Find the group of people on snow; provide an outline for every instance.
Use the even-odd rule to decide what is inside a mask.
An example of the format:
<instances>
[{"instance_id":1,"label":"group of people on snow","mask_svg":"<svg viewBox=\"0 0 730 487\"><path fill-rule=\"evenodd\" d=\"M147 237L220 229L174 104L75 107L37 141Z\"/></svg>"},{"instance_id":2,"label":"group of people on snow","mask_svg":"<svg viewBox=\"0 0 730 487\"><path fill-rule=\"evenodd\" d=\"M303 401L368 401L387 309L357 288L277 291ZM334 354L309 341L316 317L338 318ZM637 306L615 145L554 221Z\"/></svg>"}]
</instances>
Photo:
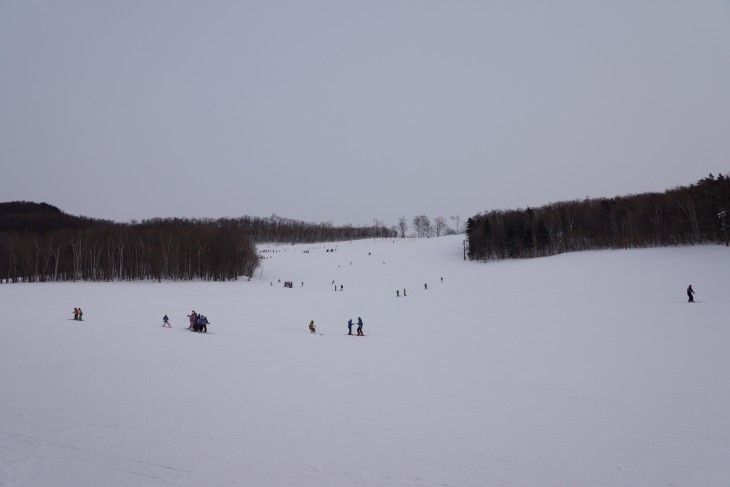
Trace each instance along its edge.
<instances>
[{"instance_id":1,"label":"group of people on snow","mask_svg":"<svg viewBox=\"0 0 730 487\"><path fill-rule=\"evenodd\" d=\"M362 330L363 324L363 320L359 317L358 317L356 334L358 335L356 336L364 336L364 334ZM353 320L349 319L347 324L348 328L348 335L353 335L352 332Z\"/></svg>"},{"instance_id":2,"label":"group of people on snow","mask_svg":"<svg viewBox=\"0 0 730 487\"><path fill-rule=\"evenodd\" d=\"M74 313L74 318L72 319L80 321L82 320L83 313L80 307L78 308L74 308L73 315Z\"/></svg>"},{"instance_id":3,"label":"group of people on snow","mask_svg":"<svg viewBox=\"0 0 730 487\"><path fill-rule=\"evenodd\" d=\"M364 324L362 318L358 316L356 334L358 336L365 336L362 329ZM317 333L315 324L314 320L310 320L309 327L310 333ZM348 335L353 335L352 331L352 327L354 326L353 320L349 319L347 324L348 328Z\"/></svg>"},{"instance_id":4,"label":"group of people on snow","mask_svg":"<svg viewBox=\"0 0 730 487\"><path fill-rule=\"evenodd\" d=\"M195 332L203 333L207 333L207 326L209 323L207 317L201 314L197 313L193 310L190 315L187 315L190 321L190 325L188 329Z\"/></svg>"}]
</instances>

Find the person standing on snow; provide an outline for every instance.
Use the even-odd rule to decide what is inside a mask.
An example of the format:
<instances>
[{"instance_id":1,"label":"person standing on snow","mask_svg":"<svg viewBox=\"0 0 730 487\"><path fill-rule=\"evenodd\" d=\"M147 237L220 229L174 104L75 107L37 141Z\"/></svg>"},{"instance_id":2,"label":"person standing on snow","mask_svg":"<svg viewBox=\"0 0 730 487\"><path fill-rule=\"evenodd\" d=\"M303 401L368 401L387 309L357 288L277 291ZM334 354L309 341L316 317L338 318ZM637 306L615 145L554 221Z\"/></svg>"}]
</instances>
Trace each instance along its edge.
<instances>
[{"instance_id":1,"label":"person standing on snow","mask_svg":"<svg viewBox=\"0 0 730 487\"><path fill-rule=\"evenodd\" d=\"M163 327L171 327L168 316L165 314L163 318Z\"/></svg>"},{"instance_id":2,"label":"person standing on snow","mask_svg":"<svg viewBox=\"0 0 730 487\"><path fill-rule=\"evenodd\" d=\"M352 335L352 329L353 323L352 319L349 319L348 324L348 335Z\"/></svg>"},{"instance_id":3,"label":"person standing on snow","mask_svg":"<svg viewBox=\"0 0 730 487\"><path fill-rule=\"evenodd\" d=\"M82 311L80 307L78 309L78 320L81 321L82 321L83 312Z\"/></svg>"},{"instance_id":4,"label":"person standing on snow","mask_svg":"<svg viewBox=\"0 0 730 487\"><path fill-rule=\"evenodd\" d=\"M311 320L309 326L310 333L316 333L316 330L315 325L313 320Z\"/></svg>"},{"instance_id":5,"label":"person standing on snow","mask_svg":"<svg viewBox=\"0 0 730 487\"><path fill-rule=\"evenodd\" d=\"M363 322L361 318L359 317L358 316L357 329L357 335L360 336L364 336L362 329L363 325Z\"/></svg>"},{"instance_id":6,"label":"person standing on snow","mask_svg":"<svg viewBox=\"0 0 730 487\"><path fill-rule=\"evenodd\" d=\"M687 289L688 301L689 302L694 302L693 296L695 293L693 289L692 290L692 285L689 285Z\"/></svg>"},{"instance_id":7,"label":"person standing on snow","mask_svg":"<svg viewBox=\"0 0 730 487\"><path fill-rule=\"evenodd\" d=\"M73 315L74 313L74 318L72 319L77 320L78 320L78 308L74 308Z\"/></svg>"}]
</instances>

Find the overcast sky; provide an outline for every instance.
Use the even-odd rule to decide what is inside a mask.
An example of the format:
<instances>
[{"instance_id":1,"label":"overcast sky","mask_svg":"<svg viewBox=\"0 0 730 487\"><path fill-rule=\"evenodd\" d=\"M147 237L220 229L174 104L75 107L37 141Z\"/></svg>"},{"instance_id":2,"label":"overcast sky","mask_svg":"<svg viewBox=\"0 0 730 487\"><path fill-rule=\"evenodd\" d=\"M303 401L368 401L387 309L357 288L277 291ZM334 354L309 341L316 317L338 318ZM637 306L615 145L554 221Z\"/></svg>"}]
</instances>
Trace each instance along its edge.
<instances>
[{"instance_id":1,"label":"overcast sky","mask_svg":"<svg viewBox=\"0 0 730 487\"><path fill-rule=\"evenodd\" d=\"M346 1L328 1L0 0L0 201L27 200L49 202L69 213L124 221L154 217L282 216L316 222L366 224L377 218L392 226L400 216L470 216L485 210L536 206L563 200L662 190L694 182L710 173L730 173L730 0Z\"/></svg>"}]
</instances>

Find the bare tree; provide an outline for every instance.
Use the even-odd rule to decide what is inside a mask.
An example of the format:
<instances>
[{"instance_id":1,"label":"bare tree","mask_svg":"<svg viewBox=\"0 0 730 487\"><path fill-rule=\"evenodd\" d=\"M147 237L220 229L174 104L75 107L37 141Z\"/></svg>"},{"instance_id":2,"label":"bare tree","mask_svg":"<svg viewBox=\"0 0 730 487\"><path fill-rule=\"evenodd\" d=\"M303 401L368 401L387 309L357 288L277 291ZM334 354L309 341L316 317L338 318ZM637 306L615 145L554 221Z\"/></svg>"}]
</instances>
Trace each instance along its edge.
<instances>
[{"instance_id":1,"label":"bare tree","mask_svg":"<svg viewBox=\"0 0 730 487\"><path fill-rule=\"evenodd\" d=\"M457 234L460 233L460 216L458 215L454 216L450 216L450 219L455 222L455 228L454 230Z\"/></svg>"},{"instance_id":2,"label":"bare tree","mask_svg":"<svg viewBox=\"0 0 730 487\"><path fill-rule=\"evenodd\" d=\"M434 227L436 234L437 237L441 236L441 235L448 227L447 223L445 219L445 218L439 216L434 219Z\"/></svg>"},{"instance_id":3,"label":"bare tree","mask_svg":"<svg viewBox=\"0 0 730 487\"><path fill-rule=\"evenodd\" d=\"M405 238L406 231L408 230L408 225L407 221L405 217L400 217L399 220L398 225L398 229L400 233L400 238Z\"/></svg>"},{"instance_id":4,"label":"bare tree","mask_svg":"<svg viewBox=\"0 0 730 487\"><path fill-rule=\"evenodd\" d=\"M430 220L426 215L419 215L414 217L412 222L414 229L415 233L418 238L429 237L433 231Z\"/></svg>"}]
</instances>

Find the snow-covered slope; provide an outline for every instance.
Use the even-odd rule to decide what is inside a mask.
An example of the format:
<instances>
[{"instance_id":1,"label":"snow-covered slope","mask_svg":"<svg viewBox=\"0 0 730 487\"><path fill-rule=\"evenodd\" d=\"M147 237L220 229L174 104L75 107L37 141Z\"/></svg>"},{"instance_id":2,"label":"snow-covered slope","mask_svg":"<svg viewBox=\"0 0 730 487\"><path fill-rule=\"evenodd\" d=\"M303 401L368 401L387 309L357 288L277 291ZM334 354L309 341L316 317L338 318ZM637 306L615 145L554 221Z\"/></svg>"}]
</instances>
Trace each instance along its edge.
<instances>
[{"instance_id":1,"label":"snow-covered slope","mask_svg":"<svg viewBox=\"0 0 730 487\"><path fill-rule=\"evenodd\" d=\"M730 484L730 391L726 377L730 370L729 257L724 246L577 253L542 259L481 264L463 262L460 236L420 240L383 240L319 245L262 246L267 258L253 280L228 283L103 283L0 285L3 318L0 342L0 486L13 486L554 486L714 486ZM207 336L186 331L186 315L194 308L212 321ZM363 318L366 337L347 337L346 320ZM687 305L684 290L692 283L700 303ZM83 307L85 322L70 321L75 306ZM169 314L174 328L161 328L162 315ZM321 335L311 335L306 327L313 318Z\"/></svg>"}]
</instances>

